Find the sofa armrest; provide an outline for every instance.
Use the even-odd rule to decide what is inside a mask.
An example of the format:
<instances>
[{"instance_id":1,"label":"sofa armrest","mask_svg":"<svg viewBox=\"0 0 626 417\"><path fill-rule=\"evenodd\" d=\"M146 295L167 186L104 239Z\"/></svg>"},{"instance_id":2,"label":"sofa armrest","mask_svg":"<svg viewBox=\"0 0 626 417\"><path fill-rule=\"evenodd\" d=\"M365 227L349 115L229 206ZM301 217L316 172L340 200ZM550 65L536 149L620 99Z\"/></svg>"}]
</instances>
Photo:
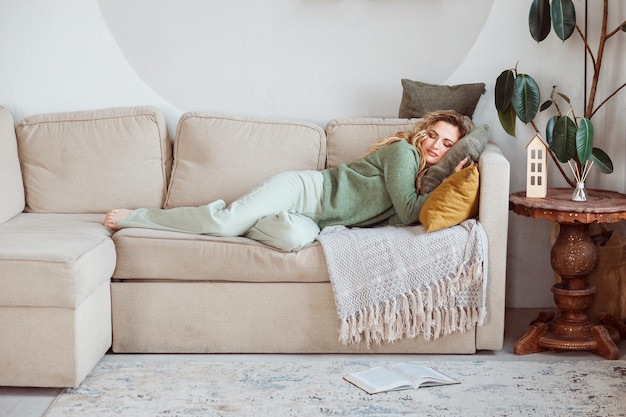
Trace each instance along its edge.
<instances>
[{"instance_id":1,"label":"sofa armrest","mask_svg":"<svg viewBox=\"0 0 626 417\"><path fill-rule=\"evenodd\" d=\"M0 106L0 197L0 224L13 217L24 210L25 204L25 197L20 164L18 156L17 143L14 124L14 120L8 109Z\"/></svg>"},{"instance_id":2,"label":"sofa armrest","mask_svg":"<svg viewBox=\"0 0 626 417\"><path fill-rule=\"evenodd\" d=\"M510 165L500 149L495 143L489 141L479 160L480 184L479 207L479 220L485 230L488 241L488 256L487 323L477 329L476 349L499 350L503 347L505 312L506 272L508 224L509 214L509 193Z\"/></svg>"}]
</instances>

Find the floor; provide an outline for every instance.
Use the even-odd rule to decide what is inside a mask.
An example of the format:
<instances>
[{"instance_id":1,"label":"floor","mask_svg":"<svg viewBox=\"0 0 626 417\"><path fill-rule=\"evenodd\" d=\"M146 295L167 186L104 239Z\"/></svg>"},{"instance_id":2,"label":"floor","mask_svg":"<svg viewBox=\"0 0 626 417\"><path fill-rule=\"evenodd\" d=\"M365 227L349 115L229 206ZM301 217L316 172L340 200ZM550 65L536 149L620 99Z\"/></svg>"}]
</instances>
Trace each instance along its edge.
<instances>
[{"instance_id":1,"label":"floor","mask_svg":"<svg viewBox=\"0 0 626 417\"><path fill-rule=\"evenodd\" d=\"M515 342L527 330L529 322L536 317L540 310L532 309L512 309L507 310L504 347L501 351L493 352L489 351L479 352L474 355L441 355L442 358L451 359L476 359L480 357L491 360L560 360L564 358L571 360L594 359L600 358L592 353L584 352L547 352L521 356L513 354L513 346ZM0 417L40 417L44 415L48 407L61 390L48 388L32 388L0 387ZM204 360L240 360L253 358L257 355L201 355ZM173 356L183 361L191 355L145 355L154 360L166 357L170 360ZM108 354L102 359L108 361L122 361L130 355L120 354ZM266 361L277 360L284 360L285 355L258 355L258 357ZM621 359L626 359L626 342L620 342ZM336 355L314 355L321 359ZM428 355L428 359L435 359L438 355ZM403 360L400 356L406 355L395 355L394 359ZM304 355L309 361L312 355ZM292 360L298 355L289 355ZM341 355L343 359L351 355ZM196 361L199 355L193 355Z\"/></svg>"}]
</instances>

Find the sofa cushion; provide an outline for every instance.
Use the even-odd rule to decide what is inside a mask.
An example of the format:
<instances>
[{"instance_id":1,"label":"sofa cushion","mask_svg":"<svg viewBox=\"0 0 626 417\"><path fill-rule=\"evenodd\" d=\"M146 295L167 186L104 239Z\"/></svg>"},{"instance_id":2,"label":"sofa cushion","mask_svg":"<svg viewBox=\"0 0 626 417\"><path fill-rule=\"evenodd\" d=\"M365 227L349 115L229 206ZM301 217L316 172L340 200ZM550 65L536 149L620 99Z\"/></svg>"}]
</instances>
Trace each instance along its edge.
<instances>
[{"instance_id":1,"label":"sofa cushion","mask_svg":"<svg viewBox=\"0 0 626 417\"><path fill-rule=\"evenodd\" d=\"M270 282L327 282L328 278L325 258L320 244L316 243L297 252L285 252L243 237L216 237L155 230L130 228L120 230L113 235L117 253L117 264L113 279L146 279L192 281Z\"/></svg>"},{"instance_id":2,"label":"sofa cushion","mask_svg":"<svg viewBox=\"0 0 626 417\"><path fill-rule=\"evenodd\" d=\"M26 198L27 212L66 213L103 213L114 207L161 207L164 201L171 163L171 147L163 113L147 106L37 115L22 120L16 127L20 157L22 163Z\"/></svg>"},{"instance_id":3,"label":"sofa cushion","mask_svg":"<svg viewBox=\"0 0 626 417\"><path fill-rule=\"evenodd\" d=\"M8 110L0 106L0 197L0 223L2 223L24 210L25 202L24 190L20 165L18 157L15 129L13 117Z\"/></svg>"},{"instance_id":4,"label":"sofa cushion","mask_svg":"<svg viewBox=\"0 0 626 417\"><path fill-rule=\"evenodd\" d=\"M338 166L342 163L347 163L355 161L364 154L371 145L381 138L397 135L398 132L411 130L418 119L376 118L355 118L353 119L335 119L328 122L325 128L327 139L327 157L326 166L329 168Z\"/></svg>"},{"instance_id":5,"label":"sofa cushion","mask_svg":"<svg viewBox=\"0 0 626 417\"><path fill-rule=\"evenodd\" d=\"M454 226L468 219L478 215L479 193L479 172L477 166L472 166L461 170L453 174L442 182L430 195L424 204L421 210L419 219L424 228L427 232L431 232Z\"/></svg>"},{"instance_id":6,"label":"sofa cushion","mask_svg":"<svg viewBox=\"0 0 626 417\"><path fill-rule=\"evenodd\" d=\"M184 206L198 206L219 199L230 202L271 176L283 171L321 169L325 161L326 142L323 130L318 126L310 123L272 120L262 120L230 117L198 113L185 113L180 118L174 145L174 165L165 208Z\"/></svg>"},{"instance_id":7,"label":"sofa cushion","mask_svg":"<svg viewBox=\"0 0 626 417\"><path fill-rule=\"evenodd\" d=\"M402 118L413 117L423 117L426 113L439 110L455 110L462 114L472 117L479 100L482 95L485 91L485 83L476 83L453 85L441 85L431 84L405 79L401 79L403 92L398 116Z\"/></svg>"},{"instance_id":8,"label":"sofa cushion","mask_svg":"<svg viewBox=\"0 0 626 417\"><path fill-rule=\"evenodd\" d=\"M101 225L102 215L86 215L27 213L21 213L0 225L0 306L49 307L76 308L101 285L109 281L115 266L115 249L110 236L110 230Z\"/></svg>"}]
</instances>

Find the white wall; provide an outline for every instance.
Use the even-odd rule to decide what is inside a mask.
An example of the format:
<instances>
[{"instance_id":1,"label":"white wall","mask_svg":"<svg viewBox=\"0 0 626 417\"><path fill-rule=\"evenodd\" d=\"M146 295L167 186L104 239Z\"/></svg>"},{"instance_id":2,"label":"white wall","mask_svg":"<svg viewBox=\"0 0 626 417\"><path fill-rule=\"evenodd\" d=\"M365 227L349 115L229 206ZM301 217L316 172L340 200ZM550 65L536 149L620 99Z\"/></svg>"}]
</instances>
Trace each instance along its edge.
<instances>
[{"instance_id":1,"label":"white wall","mask_svg":"<svg viewBox=\"0 0 626 417\"><path fill-rule=\"evenodd\" d=\"M153 105L165 111L172 134L181 112L194 111L311 121L323 125L333 117L372 116L389 117L397 115L401 94L400 78L443 84L486 82L488 92L482 97L475 114L476 123L489 123L495 140L501 146L512 166L511 191L523 190L525 183L525 145L532 135L529 128L518 126L518 139L507 136L500 127L493 104L493 84L500 71L518 64L521 72L531 73L547 90L556 83L573 99L581 114L583 67L579 40L562 43L554 36L537 46L526 31L529 0L437 0L275 0L271 1L225 0L0 0L0 104L8 107L17 120L33 114L118 106ZM550 223L511 215L507 304L514 307L551 307L552 272L549 266ZM611 153L617 170L610 176L592 173L592 184L625 193L626 139L626 91L609 108L595 117L597 144ZM626 65L622 55L608 53L612 60L604 63L611 79L626 80ZM626 17L626 1L610 0L615 27L618 16ZM553 168L551 186L564 185ZM624 35L611 48L625 50ZM614 85L602 84L605 93ZM579 11L583 0L575 0Z\"/></svg>"}]
</instances>

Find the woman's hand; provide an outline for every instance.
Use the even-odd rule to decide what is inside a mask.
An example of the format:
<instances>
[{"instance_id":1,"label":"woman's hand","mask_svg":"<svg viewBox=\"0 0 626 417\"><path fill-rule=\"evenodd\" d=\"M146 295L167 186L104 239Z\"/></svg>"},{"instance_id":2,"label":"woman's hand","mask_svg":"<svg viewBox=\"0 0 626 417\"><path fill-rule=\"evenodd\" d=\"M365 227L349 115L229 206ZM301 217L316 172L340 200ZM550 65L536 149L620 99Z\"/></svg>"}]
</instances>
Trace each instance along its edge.
<instances>
[{"instance_id":1,"label":"woman's hand","mask_svg":"<svg viewBox=\"0 0 626 417\"><path fill-rule=\"evenodd\" d=\"M477 165L476 162L472 161L470 161L469 156L465 158L458 163L454 170L454 172L457 172L464 168L475 166ZM469 160L469 164L468 163Z\"/></svg>"}]
</instances>

